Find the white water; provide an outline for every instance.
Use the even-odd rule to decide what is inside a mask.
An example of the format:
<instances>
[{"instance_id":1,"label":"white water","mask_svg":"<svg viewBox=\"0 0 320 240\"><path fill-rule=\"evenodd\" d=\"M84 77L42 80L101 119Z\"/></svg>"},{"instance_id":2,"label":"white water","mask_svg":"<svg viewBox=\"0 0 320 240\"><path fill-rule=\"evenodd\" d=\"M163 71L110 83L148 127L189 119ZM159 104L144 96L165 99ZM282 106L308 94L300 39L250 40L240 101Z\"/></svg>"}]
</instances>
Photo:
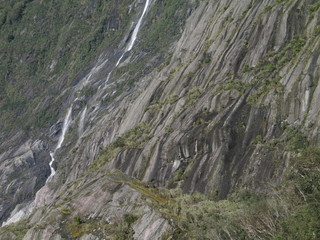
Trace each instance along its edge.
<instances>
[{"instance_id":1,"label":"white water","mask_svg":"<svg viewBox=\"0 0 320 240\"><path fill-rule=\"evenodd\" d=\"M52 165L54 165L53 164L55 160L54 156L57 150L61 147L70 124L72 109L73 106L71 104L71 107L69 108L66 116L63 123L62 132L59 138L58 143L54 151L52 152L50 152L51 160L49 164L51 170L51 174L50 175L46 181L46 183L50 181L54 176L56 172Z\"/></svg>"},{"instance_id":2,"label":"white water","mask_svg":"<svg viewBox=\"0 0 320 240\"><path fill-rule=\"evenodd\" d=\"M59 149L60 147L61 149L61 146L65 138L65 135L69 127L70 123L71 115L73 106L71 104L71 106L68 110L66 117L65 117L62 129L62 133L61 134L57 145L55 151Z\"/></svg>"},{"instance_id":3,"label":"white water","mask_svg":"<svg viewBox=\"0 0 320 240\"><path fill-rule=\"evenodd\" d=\"M84 127L84 123L87 110L87 106L86 106L82 113L80 117L79 124L79 136L83 133Z\"/></svg>"},{"instance_id":4,"label":"white water","mask_svg":"<svg viewBox=\"0 0 320 240\"><path fill-rule=\"evenodd\" d=\"M139 31L142 21L145 15L150 3L150 0L146 0L146 3L142 14L134 30L129 44L126 51L130 51L134 45L135 41L136 41L137 35Z\"/></svg>"},{"instance_id":5,"label":"white water","mask_svg":"<svg viewBox=\"0 0 320 240\"><path fill-rule=\"evenodd\" d=\"M67 112L64 120L61 134L59 138L58 143L54 151L50 152L51 160L49 164L51 171L50 175L46 181L46 183L50 182L56 173L55 169L53 168L53 164L55 160L55 153L62 145L71 122L71 116L73 105L71 105ZM12 212L10 217L4 222L2 226L17 222L28 217L32 212L35 207L35 202L32 202L19 209ZM132 49L135 43L144 17L150 4L150 0L146 0L146 2L141 16L138 21L137 25L135 27L133 32L129 43L126 47L123 53L116 63L115 68L119 65L125 54ZM102 58L100 58L97 65L93 67L89 73L85 78L85 79L78 88L80 89L87 85L90 81L93 75L103 68L108 61L108 59L103 61ZM84 122L87 111L87 105L81 115L79 123L79 131L82 132L84 127ZM109 80L112 72L111 70L107 77L107 83ZM174 168L177 168L177 163L175 162Z\"/></svg>"},{"instance_id":6,"label":"white water","mask_svg":"<svg viewBox=\"0 0 320 240\"><path fill-rule=\"evenodd\" d=\"M150 4L150 0L146 0L145 6L143 10L142 14L139 20L138 21L137 25L135 27L133 32L129 43L125 49L123 54L121 56L117 62L115 67L117 67L120 63L126 52L131 51L136 41L142 22L143 19Z\"/></svg>"},{"instance_id":7,"label":"white water","mask_svg":"<svg viewBox=\"0 0 320 240\"><path fill-rule=\"evenodd\" d=\"M55 174L56 172L52 165L53 165L54 160L55 162L54 156L54 152L50 152L50 154L51 160L49 164L51 172L50 176L47 178L46 183L50 181Z\"/></svg>"},{"instance_id":8,"label":"white water","mask_svg":"<svg viewBox=\"0 0 320 240\"><path fill-rule=\"evenodd\" d=\"M105 66L105 64L110 60L108 59L99 64L93 67L87 76L81 87L83 88L85 86L89 83L92 76L93 75L98 72L101 68Z\"/></svg>"},{"instance_id":9,"label":"white water","mask_svg":"<svg viewBox=\"0 0 320 240\"><path fill-rule=\"evenodd\" d=\"M46 183L47 183L52 180L56 172L52 165L54 165L53 164L55 160L54 156L56 151L61 147L64 140L70 124L71 120L71 116L73 105L71 105L71 106L68 110L67 114L64 120L61 134L59 138L58 143L54 151L50 152L51 160L49 164L51 171L51 175L47 178ZM11 214L9 218L1 225L3 226L11 224L19 221L28 217L29 217L36 205L34 201L25 206L18 210L16 210L18 206L16 208ZM41 189L35 194L37 195L41 190Z\"/></svg>"},{"instance_id":10,"label":"white water","mask_svg":"<svg viewBox=\"0 0 320 240\"><path fill-rule=\"evenodd\" d=\"M111 70L107 77L106 82L108 82L110 78L112 72Z\"/></svg>"},{"instance_id":11,"label":"white water","mask_svg":"<svg viewBox=\"0 0 320 240\"><path fill-rule=\"evenodd\" d=\"M125 53L127 52L125 51L121 56L117 62L115 67L117 67L120 63L122 59L123 58Z\"/></svg>"},{"instance_id":12,"label":"white water","mask_svg":"<svg viewBox=\"0 0 320 240\"><path fill-rule=\"evenodd\" d=\"M118 60L115 66L115 68L118 67L118 66L126 53L132 49L136 41L142 22L143 19L150 4L150 0L146 0L146 2L141 16L138 21L137 25L135 27L133 32L129 43L126 47L124 51ZM107 84L109 80L113 70L111 70L108 75L106 80L105 83L104 90L107 86L105 85ZM98 68L99 70L102 66L102 63ZM91 75L90 76L91 78Z\"/></svg>"}]
</instances>

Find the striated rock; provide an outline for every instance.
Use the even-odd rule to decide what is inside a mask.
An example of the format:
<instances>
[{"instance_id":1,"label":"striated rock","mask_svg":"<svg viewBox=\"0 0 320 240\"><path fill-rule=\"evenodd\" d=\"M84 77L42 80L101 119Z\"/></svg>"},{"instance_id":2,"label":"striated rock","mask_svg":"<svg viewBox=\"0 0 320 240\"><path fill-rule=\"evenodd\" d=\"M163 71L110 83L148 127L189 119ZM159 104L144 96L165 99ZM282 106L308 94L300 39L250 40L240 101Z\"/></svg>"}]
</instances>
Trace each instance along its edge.
<instances>
[{"instance_id":1,"label":"striated rock","mask_svg":"<svg viewBox=\"0 0 320 240\"><path fill-rule=\"evenodd\" d=\"M22 204L22 206L30 202L34 197L36 193L41 187L50 173L50 169L48 166L50 159L48 148L44 142L39 140L33 141L29 140L16 149L12 149L2 154L0 160L0 167L2 172L1 177L1 192L7 197L3 199L2 198L0 203L3 210L1 213L1 219L2 221L8 217L14 208L16 209L11 213L11 217L22 208L19 206L15 207L16 204Z\"/></svg>"},{"instance_id":2,"label":"striated rock","mask_svg":"<svg viewBox=\"0 0 320 240\"><path fill-rule=\"evenodd\" d=\"M237 190L242 189L263 193L267 193L280 184L288 170L293 156L299 156L299 150L308 143L318 146L319 116L320 36L315 33L320 21L320 13L310 13L310 5L317 1L297 0L284 1L268 0L256 1L246 0L240 1L226 0L208 1L188 1L185 8L177 8L175 14L187 18L178 39L172 38L170 44L163 49L151 50L138 44L128 53L125 46L140 15L142 0L130 6L137 11L132 25L126 29L118 49L102 53L90 72L76 83L68 101L75 106L70 125L63 145L57 153L56 174L52 181L41 188L50 173L48 147L41 141L21 143L19 148L1 153L0 158L2 182L9 184L3 190L11 200L1 203L2 220L20 211L20 205L12 212L16 204L34 199L35 209L27 220L29 227L24 239L68 239L73 238L87 240L113 237L124 232L129 239L158 239L173 230L171 214L179 218L179 210L169 214L162 211L162 207L170 203L171 197L161 193L161 187L182 189L184 193L192 194L199 192L215 200L225 199ZM166 4L162 1L152 1L142 27L152 26L161 16L160 9ZM107 30L120 29L116 14L105 19ZM15 180L9 179L13 171L28 170L26 183L19 175ZM61 123L57 123L50 129L49 138L54 141L59 132ZM150 39L148 30L142 30L137 41L147 44ZM84 90L89 84L95 91ZM84 96L70 100L85 91ZM225 239L218 235L215 239Z\"/></svg>"}]
</instances>

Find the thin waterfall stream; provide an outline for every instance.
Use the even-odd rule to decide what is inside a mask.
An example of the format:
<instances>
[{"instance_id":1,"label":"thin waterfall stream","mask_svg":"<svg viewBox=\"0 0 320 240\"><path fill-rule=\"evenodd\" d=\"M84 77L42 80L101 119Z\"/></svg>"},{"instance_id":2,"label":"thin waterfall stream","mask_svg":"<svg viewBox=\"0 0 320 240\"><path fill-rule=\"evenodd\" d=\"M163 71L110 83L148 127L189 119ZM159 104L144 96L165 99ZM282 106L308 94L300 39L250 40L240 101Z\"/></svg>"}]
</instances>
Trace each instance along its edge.
<instances>
[{"instance_id":1,"label":"thin waterfall stream","mask_svg":"<svg viewBox=\"0 0 320 240\"><path fill-rule=\"evenodd\" d=\"M124 51L118 60L114 68L117 68L124 56L127 52L131 51L137 39L138 34L144 17L150 4L150 0L146 0L146 1L142 14L139 19L138 22L135 27L131 36L129 43L124 50ZM114 69L112 69L109 73L105 82L105 86L107 84Z\"/></svg>"},{"instance_id":2,"label":"thin waterfall stream","mask_svg":"<svg viewBox=\"0 0 320 240\"><path fill-rule=\"evenodd\" d=\"M53 166L53 164L55 160L55 154L57 150L61 147L70 124L71 114L73 105L69 108L66 116L63 123L62 132L59 138L58 143L54 151L49 153L51 157L51 161L49 164L51 170L51 174L50 175L46 181L46 183L52 180L53 176L55 175L56 171ZM126 53L132 49L137 39L138 34L144 17L150 4L150 0L146 0L146 2L142 13L135 27L130 40L124 51L118 60L114 68L116 68L120 63ZM87 112L87 106L86 106L81 115L79 123L79 128L82 132L83 130L85 116ZM99 70L105 65L108 60L106 60L99 64L98 66L94 67L94 71L90 71L89 75L86 80L87 82L91 78L92 74L98 70ZM106 80L107 83L109 79L113 70L111 70L108 75L107 78L107 82Z\"/></svg>"},{"instance_id":3,"label":"thin waterfall stream","mask_svg":"<svg viewBox=\"0 0 320 240\"><path fill-rule=\"evenodd\" d=\"M68 109L67 113L64 119L60 137L59 137L57 145L54 150L50 152L51 160L49 164L51 172L50 176L47 178L46 183L50 182L53 178L56 173L56 171L53 166L55 159L55 155L57 150L61 148L71 123L71 118L73 107L73 103L77 100L76 98ZM144 8L142 13L132 33L130 41L119 58L115 66L108 74L106 84L110 77L112 72L120 63L124 56L127 52L131 51L137 39L138 34L144 17L150 4L150 0L146 0ZM3 226L19 221L28 217L32 212L36 205L35 201L32 201L22 208L16 212L13 211L11 215L2 225ZM102 69L108 61L108 60L102 60L95 66L91 70L82 83L81 89L87 85L90 81L92 76ZM88 111L88 106L86 106L81 115L79 123L79 128L82 133L84 127L85 117ZM41 190L41 189L35 194L37 195Z\"/></svg>"},{"instance_id":4,"label":"thin waterfall stream","mask_svg":"<svg viewBox=\"0 0 320 240\"><path fill-rule=\"evenodd\" d=\"M129 44L126 51L130 51L132 49L137 38L138 33L140 29L142 22L143 19L150 4L150 0L146 0L146 3L142 14L134 30Z\"/></svg>"},{"instance_id":5,"label":"thin waterfall stream","mask_svg":"<svg viewBox=\"0 0 320 240\"><path fill-rule=\"evenodd\" d=\"M150 0L146 0L146 2L141 16L138 21L137 25L135 27L133 32L129 43L126 47L123 53L117 62L115 67L117 67L120 63L126 52L131 51L137 39L137 36L139 32L142 22L143 19L150 4Z\"/></svg>"},{"instance_id":6,"label":"thin waterfall stream","mask_svg":"<svg viewBox=\"0 0 320 240\"><path fill-rule=\"evenodd\" d=\"M68 109L67 114L64 120L60 137L59 138L58 143L56 147L53 152L50 152L51 160L49 164L51 170L51 174L50 175L46 181L46 183L50 181L51 181L54 176L56 172L53 166L53 164L55 160L55 154L58 149L61 148L63 142L71 121L71 116L73 105L70 105L72 106Z\"/></svg>"},{"instance_id":7,"label":"thin waterfall stream","mask_svg":"<svg viewBox=\"0 0 320 240\"><path fill-rule=\"evenodd\" d=\"M79 124L79 131L78 129L79 136L81 135L84 129L85 118L87 110L87 105L82 112L80 117Z\"/></svg>"}]
</instances>

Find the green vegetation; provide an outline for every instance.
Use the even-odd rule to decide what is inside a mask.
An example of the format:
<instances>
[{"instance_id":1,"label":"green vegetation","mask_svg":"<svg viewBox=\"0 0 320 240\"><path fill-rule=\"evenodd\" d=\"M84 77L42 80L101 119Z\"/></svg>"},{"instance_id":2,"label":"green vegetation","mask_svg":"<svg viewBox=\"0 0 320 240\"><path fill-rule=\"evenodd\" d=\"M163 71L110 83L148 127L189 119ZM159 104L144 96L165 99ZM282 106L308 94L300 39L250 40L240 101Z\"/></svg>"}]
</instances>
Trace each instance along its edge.
<instances>
[{"instance_id":1,"label":"green vegetation","mask_svg":"<svg viewBox=\"0 0 320 240\"><path fill-rule=\"evenodd\" d=\"M160 51L167 51L167 47L169 43L173 41L180 33L185 21L187 17L187 12L189 5L189 1L181 0L168 0L166 1L157 1L153 7L148 15L148 23L145 29L142 33L145 37L139 45L143 49L159 52Z\"/></svg>"},{"instance_id":2,"label":"green vegetation","mask_svg":"<svg viewBox=\"0 0 320 240\"><path fill-rule=\"evenodd\" d=\"M80 91L79 96L82 96L86 98L87 99L91 97L96 93L97 89L95 87L91 86L87 86L85 87Z\"/></svg>"},{"instance_id":3,"label":"green vegetation","mask_svg":"<svg viewBox=\"0 0 320 240\"><path fill-rule=\"evenodd\" d=\"M5 68L0 70L4 77L0 91L1 126L8 131L19 123L26 129L36 123L41 127L49 124L57 118L60 107L68 95L54 99L54 95L60 91L63 85L70 86L85 64L92 61L96 53L106 46L115 43L121 35L116 31L109 32L104 27L108 17L103 12L113 6L111 1L96 1L92 9L88 9L89 0L84 0L73 3L66 1L43 1L39 2L14 0L0 5L0 27L3 34L0 38L1 49L7 49L3 61ZM264 138L259 134L251 144L264 144L270 148L280 147L292 155L290 173L279 187L270 187L270 192L260 192L247 189L236 189L224 200L217 201L214 193L209 197L199 193L188 195L176 189L171 190L156 187L127 176L120 172L110 173L110 177L119 182L126 184L142 195L142 202L151 206L167 218L174 230L165 235L174 239L302 239L315 240L320 238L320 148L310 147L306 137L298 128L288 127L282 137L265 142ZM252 73L255 78L254 83L246 84L237 78L230 79L217 87L218 91L237 90L241 95L250 87L256 88L247 101L251 104L255 104L271 91L280 94L283 90L279 73L282 68L298 55L305 45L306 41L300 38L294 38L278 52L270 52L254 69L245 64L241 73ZM161 52L180 31L180 20L186 17L186 12L177 9L187 9L188 1L155 1L155 6L148 17L147 29L143 33L146 37L140 44L140 48L145 47L145 52ZM60 208L59 213L67 220L64 229L70 238L77 239L88 233L96 233L108 239L131 239L134 233L132 227L139 217L133 212L124 214L110 224L101 220L89 219L85 216L75 215L74 209ZM153 126L142 122L119 137L102 151L98 159L90 166L90 171L97 171L124 150L142 148L152 137ZM129 80L116 83L116 87L120 92L133 85L136 78L149 69L143 69L148 57L140 61L135 61L114 71L117 77L136 72ZM18 239L22 239L29 226L24 222L1 228L1 231L13 233ZM185 108L196 103L206 90L200 87L192 87L185 96L186 104ZM178 95L172 95L163 101L154 101L147 110L159 112L166 106L173 104L179 100ZM177 185L186 179L185 171L187 166L181 166L167 185ZM211 113L205 108L194 120L194 127L208 123L206 117ZM119 9L120 28L125 28L128 16L125 10ZM88 87L82 90L81 95L89 97L95 93L96 89ZM43 25L38 30L34 30L26 23L34 18L33 24ZM210 55L204 54L201 64L205 65L211 62ZM38 107L46 94L51 103ZM313 13L319 9L319 5L315 4L308 9ZM170 134L173 130L169 123L164 132ZM183 66L179 66L169 73L169 78ZM212 40L206 40L205 50L212 44ZM51 85L46 92L40 92L46 84ZM191 72L185 76L190 80L196 73ZM55 78L61 80L53 85L49 80ZM20 49L24 41L29 41L25 49ZM266 13L276 5L270 5L265 8ZM39 38L39 43L33 43L33 37ZM8 178L15 179L19 175L13 174ZM32 81L34 89L29 88L29 81ZM121 1L120 6L129 2ZM52 27L48 19L55 23ZM66 201L72 201L70 195ZM285 2L278 0L275 4ZM245 125L240 118L239 123ZM247 48L248 42L243 43ZM46 28L46 32L39 31ZM9 123L13 119L15 124Z\"/></svg>"},{"instance_id":4,"label":"green vegetation","mask_svg":"<svg viewBox=\"0 0 320 240\"><path fill-rule=\"evenodd\" d=\"M275 239L303 239L307 240L318 239L320 238L320 194L320 148L308 147L302 152L301 156L294 159L294 169L291 174L287 185L293 187L287 198L290 203L290 214L280 222L281 230L275 234Z\"/></svg>"},{"instance_id":5,"label":"green vegetation","mask_svg":"<svg viewBox=\"0 0 320 240\"><path fill-rule=\"evenodd\" d=\"M128 213L124 214L123 218L125 222L129 225L131 225L136 222L137 218L138 220L137 216L136 216L131 213Z\"/></svg>"},{"instance_id":6,"label":"green vegetation","mask_svg":"<svg viewBox=\"0 0 320 240\"><path fill-rule=\"evenodd\" d=\"M192 104L196 103L196 102L203 93L204 91L205 90L199 87L194 87L190 89L189 89L188 93L186 95L186 102L188 105L192 105Z\"/></svg>"},{"instance_id":7,"label":"green vegetation","mask_svg":"<svg viewBox=\"0 0 320 240\"><path fill-rule=\"evenodd\" d=\"M301 51L306 43L306 39L295 37L287 42L279 52L271 51L258 63L256 67L250 67L249 65L245 64L241 70L240 75L236 78L230 73L228 77L228 80L223 83L219 83L213 91L213 95L219 93L222 91L236 90L242 95L247 89L252 88L254 89L249 96L247 100L250 105L258 104L261 99L272 90L276 95L280 95L283 92L284 88L280 81L282 78L279 74L280 70L288 63L292 63ZM241 76L248 73L254 74L254 80L249 83L245 83L241 81Z\"/></svg>"},{"instance_id":8,"label":"green vegetation","mask_svg":"<svg viewBox=\"0 0 320 240\"><path fill-rule=\"evenodd\" d=\"M75 216L72 221L68 219L66 224L62 228L64 233L68 238L69 239L77 239L82 236L89 233L96 232L100 233L101 229L105 230L109 229L109 225L106 223L102 221L98 221L94 219L90 219L90 220L82 216Z\"/></svg>"},{"instance_id":9,"label":"green vegetation","mask_svg":"<svg viewBox=\"0 0 320 240\"><path fill-rule=\"evenodd\" d=\"M75 216L73 219L76 224L80 224L84 222L81 218L80 216Z\"/></svg>"},{"instance_id":10,"label":"green vegetation","mask_svg":"<svg viewBox=\"0 0 320 240\"><path fill-rule=\"evenodd\" d=\"M106 221L99 217L97 218L87 217L89 216L81 214L79 215L75 215L75 209L67 207L71 200L72 199L67 198L55 205L54 207L60 210L60 217L64 220L60 222L60 228L56 231L61 235L63 239L78 239L87 234L92 234L101 238L106 239L132 239L134 232L132 226L138 219L140 215L135 212L128 212L124 214L119 213L111 216L108 221ZM28 226L29 228L33 227L38 230L42 230L46 229L46 226L52 224L56 221L53 218L51 223L47 218L45 225L40 225ZM5 229L4 233L10 231L11 228ZM77 180L73 183L77 185ZM22 224L19 224L20 229Z\"/></svg>"},{"instance_id":11,"label":"green vegetation","mask_svg":"<svg viewBox=\"0 0 320 240\"><path fill-rule=\"evenodd\" d=\"M10 182L23 176L24 175L20 172L13 172L13 173L9 175L8 180Z\"/></svg>"},{"instance_id":12,"label":"green vegetation","mask_svg":"<svg viewBox=\"0 0 320 240\"><path fill-rule=\"evenodd\" d=\"M291 170L280 186L275 187L267 192L261 192L241 189L235 190L226 200L220 201L213 200L206 196L198 193L192 195L184 194L178 189L168 190L164 188L154 188L145 183L127 176L120 172L115 172L111 174L114 180L127 184L140 193L148 200L146 203L157 209L164 217L171 221L174 229L163 236L172 236L176 239L226 239L230 238L239 239L270 239L274 240L287 239L296 239L315 240L320 238L320 228L319 224L320 216L320 148L310 147L302 143L304 136L296 129L289 129L286 139L290 151L299 152L298 156L291 159ZM179 174L179 179L183 178L183 174ZM258 142L263 142L260 135Z\"/></svg>"},{"instance_id":13,"label":"green vegetation","mask_svg":"<svg viewBox=\"0 0 320 240\"><path fill-rule=\"evenodd\" d=\"M320 8L320 2L316 1L314 4L310 5L309 4L308 10L312 13L314 13L319 12Z\"/></svg>"},{"instance_id":14,"label":"green vegetation","mask_svg":"<svg viewBox=\"0 0 320 240\"><path fill-rule=\"evenodd\" d=\"M175 103L179 100L179 97L176 95L170 95L163 101L157 101L159 100L154 101L148 106L146 110L148 111L149 110L153 112L160 112L164 106L171 105Z\"/></svg>"},{"instance_id":15,"label":"green vegetation","mask_svg":"<svg viewBox=\"0 0 320 240\"><path fill-rule=\"evenodd\" d=\"M275 0L272 4L265 7L262 13L263 14L267 13L268 12L276 6L282 3L288 3L291 1L289 0Z\"/></svg>"},{"instance_id":16,"label":"green vegetation","mask_svg":"<svg viewBox=\"0 0 320 240\"><path fill-rule=\"evenodd\" d=\"M288 151L295 152L297 153L301 151L306 149L309 146L308 141L306 137L299 129L294 127L291 127L287 129L287 135L285 139L284 140L285 145L286 143L285 150Z\"/></svg>"},{"instance_id":17,"label":"green vegetation","mask_svg":"<svg viewBox=\"0 0 320 240\"><path fill-rule=\"evenodd\" d=\"M207 53L203 53L202 58L200 61L202 67L206 66L207 65L211 62L211 55Z\"/></svg>"},{"instance_id":18,"label":"green vegetation","mask_svg":"<svg viewBox=\"0 0 320 240\"><path fill-rule=\"evenodd\" d=\"M127 10L130 1L126 0L119 3L115 0L109 1L96 1L92 4L90 0L74 1L65 1L61 0L45 1L14 0L10 1L1 1L0 6L0 47L2 51L0 63L0 120L2 129L9 132L13 129L26 129L47 126L56 121L63 102L66 96L57 97L62 90L73 84L77 76L83 72L86 66L90 65L96 56L108 46L117 45L123 31L107 29L107 23L112 16L116 16L120 30L126 29L130 17Z\"/></svg>"},{"instance_id":19,"label":"green vegetation","mask_svg":"<svg viewBox=\"0 0 320 240\"><path fill-rule=\"evenodd\" d=\"M320 35L320 25L319 25L315 27L314 34L316 36Z\"/></svg>"},{"instance_id":20,"label":"green vegetation","mask_svg":"<svg viewBox=\"0 0 320 240\"><path fill-rule=\"evenodd\" d=\"M124 29L126 29L133 11L128 15L128 7L132 1L128 0L119 2L115 0L107 1L93 1L85 0L74 2L60 0L46 1L13 0L9 2L5 1L0 3L0 48L4 50L0 62L0 97L0 128L8 132L17 128L26 130L50 126L56 121L60 113L62 104L67 98L67 93L63 96L59 95L62 91L73 84L76 80L93 61L95 57L107 47L117 47ZM155 2L155 6L147 16L146 27L142 29L143 40L138 45L139 49L148 53L142 60L134 61L116 71L116 78L125 74L130 78L116 84L116 93L112 98L116 97L124 91L132 87L136 80L153 69L152 63L149 67L145 64L158 53L167 48L168 44L178 37L187 15L187 11L190 6L187 1L173 1ZM110 21L115 22L117 26L113 30L106 27ZM92 95L95 89L85 89L87 95ZM159 59L158 64L164 61L164 51Z\"/></svg>"},{"instance_id":21,"label":"green vegetation","mask_svg":"<svg viewBox=\"0 0 320 240\"><path fill-rule=\"evenodd\" d=\"M173 229L163 235L164 240L166 236L170 236L174 239L262 239L279 240L290 239L317 240L320 236L320 228L319 224L320 216L320 148L312 147L304 147L298 156L291 159L291 170L281 185L272 188L267 192L261 192L248 189L235 189L226 200L214 200L202 194L196 193L191 195L182 193L180 189L171 189L159 188L130 177L119 171L115 171L107 174L111 179L117 182L126 184L142 195L141 203L146 204L161 213L163 217L169 220ZM71 239L76 239L86 234L91 233L111 239L131 239L134 233L132 227L140 215L133 212L127 213L121 216L115 216L111 224L98 219L89 219L85 216L75 215L71 216L70 211L63 208L60 212L65 216L66 222L62 227L62 232ZM8 226L1 229L1 233L12 232L21 240L29 226L22 222L17 224Z\"/></svg>"},{"instance_id":22,"label":"green vegetation","mask_svg":"<svg viewBox=\"0 0 320 240\"><path fill-rule=\"evenodd\" d=\"M77 216L75 217L73 222L66 224L65 229L67 233L68 238L77 239L83 235L93 233L106 237L106 239L115 239L120 240L133 239L134 232L132 226L137 219L137 217L131 213L125 213L122 218L115 219L114 224L109 224L103 221L96 219L87 219L83 217Z\"/></svg>"},{"instance_id":23,"label":"green vegetation","mask_svg":"<svg viewBox=\"0 0 320 240\"><path fill-rule=\"evenodd\" d=\"M164 66L166 61L169 62L171 55L168 51L168 46L175 40L177 40L181 33L185 21L188 16L188 11L191 5L188 1L182 0L169 0L165 1L156 1L148 14L147 13L145 24L140 33L141 39L137 43L135 47L136 51L143 55L143 58L138 58L125 65L118 67L112 75L111 79L114 78L118 79L122 77L127 78L123 81L115 83L114 89L116 90L116 94L112 97L115 98L125 91L132 88L138 79L140 79L146 74L156 68L160 68ZM176 67L178 68L172 70L168 77L169 80L173 75L174 71L178 71L181 66Z\"/></svg>"},{"instance_id":24,"label":"green vegetation","mask_svg":"<svg viewBox=\"0 0 320 240\"><path fill-rule=\"evenodd\" d=\"M301 156L293 159L293 169L288 178L278 190L276 189L266 195L261 193L239 190L230 195L229 199L225 201L214 202L209 200L205 197L201 196L200 200L192 201L193 197L187 195L180 197L182 203L177 205L182 219L178 219L177 225L182 229L179 233L180 236L196 237L202 234L212 234L219 236L223 239L230 236L240 239L316 239L320 238L320 228L319 224L320 216L320 191L319 187L320 179L320 148L308 147L302 151ZM183 208L183 204L188 203L185 199L189 199L189 204ZM192 224L197 223L196 227Z\"/></svg>"},{"instance_id":25,"label":"green vegetation","mask_svg":"<svg viewBox=\"0 0 320 240\"><path fill-rule=\"evenodd\" d=\"M215 88L213 92L214 94L218 93L222 91L235 90L242 94L246 91L249 86L250 88L250 84L242 82L240 79L230 79L223 83L219 83L216 88Z\"/></svg>"},{"instance_id":26,"label":"green vegetation","mask_svg":"<svg viewBox=\"0 0 320 240\"><path fill-rule=\"evenodd\" d=\"M16 238L14 239L18 240L22 240L27 231L28 231L30 227L27 223L29 222L26 220L25 220L17 223L8 225L9 226L2 227L0 231L0 235L4 233L12 233L14 234Z\"/></svg>"},{"instance_id":27,"label":"green vegetation","mask_svg":"<svg viewBox=\"0 0 320 240\"><path fill-rule=\"evenodd\" d=\"M149 125L145 123L140 123L140 124L125 133L119 137L112 143L105 148L100 154L98 159L91 165L89 170L94 171L98 169L108 162L115 158L120 152L126 149L142 148L147 141L151 139L153 135L151 134L152 126Z\"/></svg>"},{"instance_id":28,"label":"green vegetation","mask_svg":"<svg viewBox=\"0 0 320 240\"><path fill-rule=\"evenodd\" d=\"M115 224L114 224L116 228L115 227L114 234L113 232L114 238L112 239L122 240L133 239L134 231L132 227L132 226L136 221L138 218L134 215L131 213L127 213L123 215L123 219L118 222Z\"/></svg>"},{"instance_id":29,"label":"green vegetation","mask_svg":"<svg viewBox=\"0 0 320 240\"><path fill-rule=\"evenodd\" d=\"M131 178L118 171L114 172L109 175L115 180L119 182L125 183L140 193L147 199L146 203L159 211L163 217L171 221L174 230L165 234L164 236L171 236L175 239L268 239L276 240L285 239L302 239L315 240L320 238L320 228L319 224L320 216L320 191L319 187L320 179L320 148L307 147L301 151L301 155L292 159L292 169L290 173L280 186L276 187L265 193L249 190L239 189L230 194L227 200L216 201L211 199L204 195L197 193L190 195L184 194L178 189L168 190L164 188L154 188L136 179ZM131 221L132 218L127 217Z\"/></svg>"},{"instance_id":30,"label":"green vegetation","mask_svg":"<svg viewBox=\"0 0 320 240\"><path fill-rule=\"evenodd\" d=\"M320 148L309 147L302 151L301 156L293 159L293 169L287 180L286 179L281 187L266 194L244 190L239 190L230 195L228 200L215 202L200 194L190 195L183 195L178 191L170 192L174 198L166 206L170 212L175 214L169 217L174 219L175 231L171 233L177 239L226 239L230 238L239 239L300 239L311 240L319 239L320 235L320 228L319 224L320 216L320 190L319 186L320 180Z\"/></svg>"},{"instance_id":31,"label":"green vegetation","mask_svg":"<svg viewBox=\"0 0 320 240\"><path fill-rule=\"evenodd\" d=\"M248 104L256 104L267 94L272 91L279 95L283 92L284 86L280 83L281 77L278 72L287 64L293 61L300 51L302 50L306 43L305 39L294 37L278 52L271 51L267 54L265 58L258 63L257 67L250 69L246 66L244 66L243 72L247 72L249 70L253 72L255 76L255 80L250 84L253 86L257 86L255 90L248 98Z\"/></svg>"},{"instance_id":32,"label":"green vegetation","mask_svg":"<svg viewBox=\"0 0 320 240\"><path fill-rule=\"evenodd\" d=\"M263 139L262 135L258 135L252 142L253 145L261 144L265 147L269 149L278 150L289 152L296 154L298 154L304 151L309 147L309 143L307 137L301 132L299 128L295 127L287 127L286 126L284 135L278 138L274 138L267 141Z\"/></svg>"},{"instance_id":33,"label":"green vegetation","mask_svg":"<svg viewBox=\"0 0 320 240\"><path fill-rule=\"evenodd\" d=\"M108 174L113 178L111 179L115 180L117 182L128 184L130 187L134 189L147 199L152 201L152 205L157 206L159 207L164 206L169 202L173 201L173 200L170 196L170 195L169 191L168 193L165 188L156 188L151 186L147 183L145 183L137 179L128 176L121 172L121 171L116 170Z\"/></svg>"}]
</instances>

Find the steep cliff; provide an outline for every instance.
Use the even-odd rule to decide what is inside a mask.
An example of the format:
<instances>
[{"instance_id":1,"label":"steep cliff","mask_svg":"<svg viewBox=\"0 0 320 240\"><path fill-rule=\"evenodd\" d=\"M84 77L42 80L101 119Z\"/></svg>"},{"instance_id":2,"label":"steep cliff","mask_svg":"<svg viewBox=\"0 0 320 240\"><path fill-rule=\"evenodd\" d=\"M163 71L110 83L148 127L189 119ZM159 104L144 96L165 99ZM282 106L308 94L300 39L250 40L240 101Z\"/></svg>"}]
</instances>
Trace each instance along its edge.
<instances>
[{"instance_id":1,"label":"steep cliff","mask_svg":"<svg viewBox=\"0 0 320 240\"><path fill-rule=\"evenodd\" d=\"M320 33L320 3L315 0L249 0L157 1L111 1L107 3L92 1L82 1L75 9L82 9L79 18L96 13L103 21L86 20L90 25L100 24L99 44L89 53L79 54L82 44L70 51L73 58L65 58L66 66L56 75L51 76L58 97L46 96L48 89L40 97L49 107L39 105L34 111L41 112L46 108L53 118L36 128L31 120L25 133L5 130L2 135L1 176L6 195L2 197L1 221L18 222L1 227L1 239L253 239L319 239L319 163L320 155L318 134L320 125L319 119ZM62 26L61 31L72 35L72 26L78 24L75 12ZM30 5L45 4L35 1L25 1L23 11ZM57 172L46 182L50 172L49 161ZM80 26L75 36L75 42L88 33L79 34ZM51 61L61 62L59 55ZM74 71L66 76L69 67ZM42 61L44 70L49 67ZM9 111L20 111L13 107ZM23 21L24 15L16 21Z\"/></svg>"}]
</instances>

